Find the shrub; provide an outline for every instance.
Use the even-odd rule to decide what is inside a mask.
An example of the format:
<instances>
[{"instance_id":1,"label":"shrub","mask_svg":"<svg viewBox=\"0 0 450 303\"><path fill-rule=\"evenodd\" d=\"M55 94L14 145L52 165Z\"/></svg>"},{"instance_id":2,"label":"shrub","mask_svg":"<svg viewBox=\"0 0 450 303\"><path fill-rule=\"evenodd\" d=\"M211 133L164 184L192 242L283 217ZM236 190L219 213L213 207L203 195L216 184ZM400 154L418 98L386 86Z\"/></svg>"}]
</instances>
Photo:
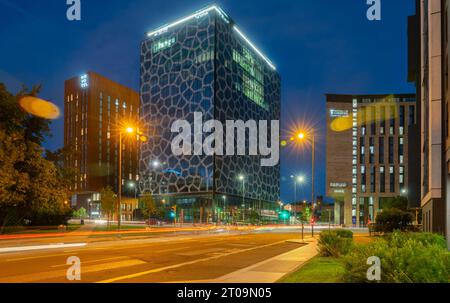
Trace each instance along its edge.
<instances>
[{"instance_id":1,"label":"shrub","mask_svg":"<svg viewBox=\"0 0 450 303\"><path fill-rule=\"evenodd\" d=\"M395 230L406 230L412 222L412 214L395 208L386 209L379 213L376 218L376 222L375 231L379 232L383 232L387 233L392 232Z\"/></svg>"},{"instance_id":2,"label":"shrub","mask_svg":"<svg viewBox=\"0 0 450 303\"><path fill-rule=\"evenodd\" d=\"M343 276L344 282L368 282L366 278L366 273L368 268L367 259L371 256L376 256L380 258L381 262L381 282L386 283L446 283L450 281L450 253L447 251L443 237L430 234L413 234L396 231L388 237L380 238L369 244L356 246L349 254L344 257L345 274Z\"/></svg>"},{"instance_id":3,"label":"shrub","mask_svg":"<svg viewBox=\"0 0 450 303\"><path fill-rule=\"evenodd\" d=\"M319 242L318 240L319 251L322 256L327 256L338 257L347 253L348 253L353 245L353 233L348 230L332 230L328 231L323 231L320 233Z\"/></svg>"}]
</instances>

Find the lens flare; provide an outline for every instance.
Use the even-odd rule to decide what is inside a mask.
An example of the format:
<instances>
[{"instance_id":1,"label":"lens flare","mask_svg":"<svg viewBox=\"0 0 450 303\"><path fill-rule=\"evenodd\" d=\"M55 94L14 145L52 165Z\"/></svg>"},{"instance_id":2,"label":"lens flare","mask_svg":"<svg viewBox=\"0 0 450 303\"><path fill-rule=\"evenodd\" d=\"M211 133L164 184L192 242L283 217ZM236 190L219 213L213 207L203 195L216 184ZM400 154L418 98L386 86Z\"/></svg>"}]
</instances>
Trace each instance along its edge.
<instances>
[{"instance_id":1,"label":"lens flare","mask_svg":"<svg viewBox=\"0 0 450 303\"><path fill-rule=\"evenodd\" d=\"M25 111L35 116L42 118L51 120L56 119L60 116L60 111L58 107L54 104L48 101L43 100L36 97L30 96L24 96L19 101L19 106Z\"/></svg>"},{"instance_id":2,"label":"lens flare","mask_svg":"<svg viewBox=\"0 0 450 303\"><path fill-rule=\"evenodd\" d=\"M352 128L352 117L340 117L333 120L330 125L331 130L337 132L342 132L348 130Z\"/></svg>"}]
</instances>

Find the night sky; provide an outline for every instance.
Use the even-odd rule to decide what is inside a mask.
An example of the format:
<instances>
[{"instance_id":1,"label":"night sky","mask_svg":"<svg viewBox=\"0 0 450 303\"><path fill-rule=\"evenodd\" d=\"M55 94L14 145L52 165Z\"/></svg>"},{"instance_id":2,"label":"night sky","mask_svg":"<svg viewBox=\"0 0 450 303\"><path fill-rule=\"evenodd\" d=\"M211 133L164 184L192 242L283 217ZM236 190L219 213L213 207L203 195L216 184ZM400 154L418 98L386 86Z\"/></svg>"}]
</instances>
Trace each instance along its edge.
<instances>
[{"instance_id":1,"label":"night sky","mask_svg":"<svg viewBox=\"0 0 450 303\"><path fill-rule=\"evenodd\" d=\"M302 124L311 125L318 131L316 179L316 194L325 194L325 93L346 93L350 94L369 93L405 93L414 92L414 87L406 82L407 72L407 16L414 14L414 0L382 0L382 21L369 22L366 17L366 0L284 0L270 1L225 0L216 2L240 27L243 32L275 63L282 79L282 130L285 134ZM41 97L63 107L64 80L91 70L139 91L139 44L145 37L145 32L189 14L212 3L207 1L143 0L81 0L82 20L70 22L66 19L66 0L0 0L0 82L6 83L8 89L15 94L23 84L29 87L35 84L42 84ZM288 202L293 199L293 184L288 177L293 174L303 174L308 181L300 190L300 198L310 198L310 149L286 149L281 153L282 175L282 200ZM52 123L52 137L47 140L45 147L51 149L60 148L63 143L63 117Z\"/></svg>"}]
</instances>

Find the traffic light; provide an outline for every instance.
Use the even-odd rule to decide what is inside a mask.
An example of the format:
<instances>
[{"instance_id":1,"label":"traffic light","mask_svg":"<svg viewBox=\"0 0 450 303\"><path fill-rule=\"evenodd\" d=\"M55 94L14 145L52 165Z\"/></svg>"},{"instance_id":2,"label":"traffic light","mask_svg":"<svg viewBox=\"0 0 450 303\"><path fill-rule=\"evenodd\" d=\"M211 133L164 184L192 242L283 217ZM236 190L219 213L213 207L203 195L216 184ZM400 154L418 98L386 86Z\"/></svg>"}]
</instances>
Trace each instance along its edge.
<instances>
[{"instance_id":1,"label":"traffic light","mask_svg":"<svg viewBox=\"0 0 450 303\"><path fill-rule=\"evenodd\" d=\"M176 205L175 205L173 206L172 206L169 214L170 218L174 219L176 216Z\"/></svg>"},{"instance_id":2,"label":"traffic light","mask_svg":"<svg viewBox=\"0 0 450 303\"><path fill-rule=\"evenodd\" d=\"M312 216L310 221L311 225L314 225L315 223L315 218L313 217Z\"/></svg>"},{"instance_id":3,"label":"traffic light","mask_svg":"<svg viewBox=\"0 0 450 303\"><path fill-rule=\"evenodd\" d=\"M290 214L289 211L283 210L285 211L280 211L279 214L279 218L282 220L288 220L290 218Z\"/></svg>"}]
</instances>

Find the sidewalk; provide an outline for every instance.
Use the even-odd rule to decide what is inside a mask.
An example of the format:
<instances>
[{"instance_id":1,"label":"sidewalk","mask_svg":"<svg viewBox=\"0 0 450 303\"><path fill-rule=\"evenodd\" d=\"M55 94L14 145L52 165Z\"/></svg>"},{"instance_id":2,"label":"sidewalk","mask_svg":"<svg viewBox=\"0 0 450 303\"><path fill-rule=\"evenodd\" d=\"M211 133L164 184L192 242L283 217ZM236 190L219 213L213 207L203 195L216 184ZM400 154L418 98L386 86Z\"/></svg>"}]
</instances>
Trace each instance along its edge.
<instances>
[{"instance_id":1,"label":"sidewalk","mask_svg":"<svg viewBox=\"0 0 450 303\"><path fill-rule=\"evenodd\" d=\"M312 238L304 240L308 244L288 252L260 262L248 267L212 280L202 281L208 283L275 283L284 276L294 271L301 266L307 261L317 255L317 240ZM288 241L289 242L299 242L299 240Z\"/></svg>"}]
</instances>

